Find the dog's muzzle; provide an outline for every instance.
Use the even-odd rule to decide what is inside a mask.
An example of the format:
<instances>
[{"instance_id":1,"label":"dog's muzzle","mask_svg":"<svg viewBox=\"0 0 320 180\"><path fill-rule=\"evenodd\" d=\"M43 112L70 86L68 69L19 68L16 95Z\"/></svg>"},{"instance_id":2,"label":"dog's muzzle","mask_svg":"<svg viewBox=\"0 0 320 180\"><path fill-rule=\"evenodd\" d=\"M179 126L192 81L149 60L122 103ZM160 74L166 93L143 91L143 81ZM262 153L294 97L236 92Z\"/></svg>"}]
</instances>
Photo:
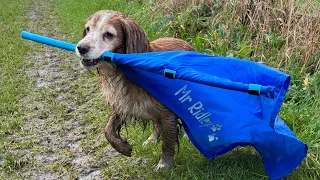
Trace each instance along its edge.
<instances>
[{"instance_id":1,"label":"dog's muzzle","mask_svg":"<svg viewBox=\"0 0 320 180\"><path fill-rule=\"evenodd\" d=\"M96 66L101 60L100 58L96 59L83 59L81 63L83 64L81 65L88 67L92 66Z\"/></svg>"}]
</instances>

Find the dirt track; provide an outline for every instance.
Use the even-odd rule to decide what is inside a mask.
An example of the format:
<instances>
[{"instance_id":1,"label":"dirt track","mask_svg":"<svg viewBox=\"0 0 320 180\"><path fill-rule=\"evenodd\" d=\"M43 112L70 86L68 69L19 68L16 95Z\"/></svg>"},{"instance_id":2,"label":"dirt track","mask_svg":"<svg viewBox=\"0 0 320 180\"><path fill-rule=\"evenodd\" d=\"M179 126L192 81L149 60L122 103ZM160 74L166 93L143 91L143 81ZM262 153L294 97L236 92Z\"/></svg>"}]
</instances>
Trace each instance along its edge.
<instances>
[{"instance_id":1,"label":"dirt track","mask_svg":"<svg viewBox=\"0 0 320 180\"><path fill-rule=\"evenodd\" d=\"M22 133L12 135L12 141L21 144L12 150L12 153L22 157L27 163L23 168L19 170L17 176L24 179L101 179L102 174L99 168L106 163L110 164L110 159L120 155L107 145L102 151L95 151L101 146L99 142L105 141L101 129L104 123L98 128L85 121L83 117L83 112L90 111L91 104L95 101L101 101L101 97L99 93L96 81L88 82L88 77L93 77L80 67L79 60L73 53L68 52L54 48L30 42L31 49L30 53L25 57L25 61L30 62L26 71L33 88L29 95L20 100L22 109L26 114ZM29 19L28 31L30 31L47 36L62 39L65 37L62 31L59 27L57 17L52 8L52 0L40 1L42 0L35 0L27 15ZM97 131L97 135L88 137L91 133ZM81 97L78 91L84 91ZM81 146L81 143L88 144L87 146ZM25 143L24 147L19 146ZM84 87L79 87L80 83ZM102 109L107 107L103 105Z\"/></svg>"}]
</instances>

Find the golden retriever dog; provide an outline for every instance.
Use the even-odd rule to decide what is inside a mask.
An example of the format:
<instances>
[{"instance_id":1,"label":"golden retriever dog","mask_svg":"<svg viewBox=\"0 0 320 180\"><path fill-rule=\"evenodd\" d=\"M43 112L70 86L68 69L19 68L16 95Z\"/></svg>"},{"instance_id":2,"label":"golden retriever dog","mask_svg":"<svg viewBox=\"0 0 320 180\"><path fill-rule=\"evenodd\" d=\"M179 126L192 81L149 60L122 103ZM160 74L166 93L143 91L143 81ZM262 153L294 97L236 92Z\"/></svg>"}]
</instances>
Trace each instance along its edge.
<instances>
[{"instance_id":1,"label":"golden retriever dog","mask_svg":"<svg viewBox=\"0 0 320 180\"><path fill-rule=\"evenodd\" d=\"M154 131L144 144L156 140L159 132L162 139L162 156L156 168L156 170L166 167L170 167L173 163L174 151L178 142L177 115L174 113L139 86L130 82L126 76L114 64L99 60L99 57L106 51L118 53L138 53L158 51L183 50L190 51L194 50L189 44L182 40L174 38L162 38L149 42L148 37L140 26L120 12L108 10L103 10L97 12L88 18L85 27L83 34L83 39L78 42L76 51L77 55L83 58L81 64L87 69L97 69L99 76L101 89L104 96L112 111L111 115L104 131L106 138L113 148L124 155L131 156L132 148L127 141L121 138L120 134L121 126L131 120L141 120L145 122L152 120L154 124Z\"/></svg>"}]
</instances>

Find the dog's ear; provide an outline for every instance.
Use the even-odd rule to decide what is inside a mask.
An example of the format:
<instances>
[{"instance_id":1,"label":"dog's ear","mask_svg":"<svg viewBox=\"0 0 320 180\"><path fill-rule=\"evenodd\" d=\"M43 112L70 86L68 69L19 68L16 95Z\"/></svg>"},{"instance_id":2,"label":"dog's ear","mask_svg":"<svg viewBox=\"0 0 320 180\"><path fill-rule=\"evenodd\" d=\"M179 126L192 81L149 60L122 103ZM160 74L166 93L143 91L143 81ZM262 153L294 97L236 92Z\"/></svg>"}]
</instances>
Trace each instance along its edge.
<instances>
[{"instance_id":1,"label":"dog's ear","mask_svg":"<svg viewBox=\"0 0 320 180\"><path fill-rule=\"evenodd\" d=\"M135 22L128 18L121 18L121 24L123 28L124 38L125 49L125 53L136 53L147 52L149 49L149 42L148 37L141 27L135 23Z\"/></svg>"},{"instance_id":2,"label":"dog's ear","mask_svg":"<svg viewBox=\"0 0 320 180\"><path fill-rule=\"evenodd\" d=\"M87 33L86 32L86 28L84 28L83 31L83 39L85 37Z\"/></svg>"},{"instance_id":3,"label":"dog's ear","mask_svg":"<svg viewBox=\"0 0 320 180\"><path fill-rule=\"evenodd\" d=\"M84 28L83 31L83 39L85 37L87 33L86 32L86 28ZM90 19L93 19L91 18L95 15L93 15L89 16L86 20L86 24Z\"/></svg>"}]
</instances>

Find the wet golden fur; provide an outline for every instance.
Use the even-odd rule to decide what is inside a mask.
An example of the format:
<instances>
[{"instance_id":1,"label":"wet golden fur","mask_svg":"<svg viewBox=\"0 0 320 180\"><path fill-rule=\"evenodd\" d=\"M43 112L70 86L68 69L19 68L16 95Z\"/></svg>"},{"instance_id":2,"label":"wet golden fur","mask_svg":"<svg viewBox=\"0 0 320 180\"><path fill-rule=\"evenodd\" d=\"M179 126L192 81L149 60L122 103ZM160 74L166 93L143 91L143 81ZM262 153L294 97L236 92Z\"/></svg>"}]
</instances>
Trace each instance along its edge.
<instances>
[{"instance_id":1,"label":"wet golden fur","mask_svg":"<svg viewBox=\"0 0 320 180\"><path fill-rule=\"evenodd\" d=\"M77 54L85 59L81 62L86 69L97 69L99 73L100 85L106 100L112 109L112 113L107 123L105 130L105 137L117 151L130 157L132 149L128 142L120 137L121 126L128 121L132 119L140 119L145 121L152 120L155 125L155 130L152 135L148 138L147 142L155 139L159 131L163 141L162 146L162 156L156 168L157 169L171 166L173 162L174 148L178 141L177 118L175 114L143 89L129 81L127 77L113 64L106 62L91 60L98 58L103 52L108 51L120 53L137 53L157 51L182 50L193 51L193 48L183 40L172 38L160 38L150 43L146 34L135 22L128 18L120 12L103 10L96 13L87 19L84 34L84 38L77 44Z\"/></svg>"}]
</instances>

